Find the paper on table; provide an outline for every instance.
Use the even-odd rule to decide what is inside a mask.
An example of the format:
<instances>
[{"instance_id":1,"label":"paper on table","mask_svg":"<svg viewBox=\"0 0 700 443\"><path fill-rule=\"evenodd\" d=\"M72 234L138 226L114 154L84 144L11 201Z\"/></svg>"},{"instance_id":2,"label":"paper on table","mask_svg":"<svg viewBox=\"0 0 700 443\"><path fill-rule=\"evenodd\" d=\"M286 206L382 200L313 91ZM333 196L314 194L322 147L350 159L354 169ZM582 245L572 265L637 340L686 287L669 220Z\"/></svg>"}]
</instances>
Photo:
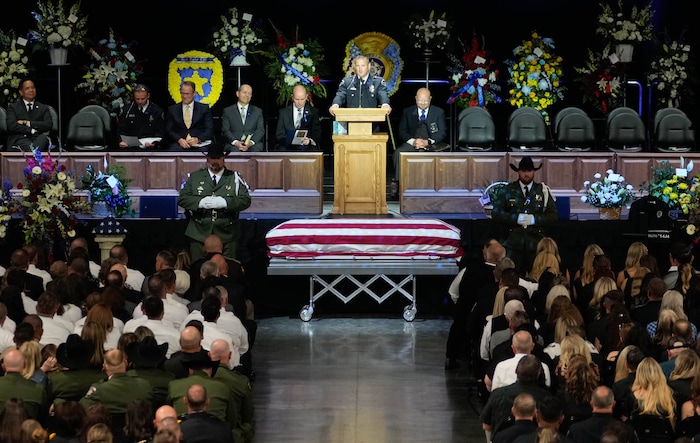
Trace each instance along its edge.
<instances>
[{"instance_id":1,"label":"paper on table","mask_svg":"<svg viewBox=\"0 0 700 443\"><path fill-rule=\"evenodd\" d=\"M207 146L211 144L211 140L204 140L197 144L193 145L193 147L203 147Z\"/></svg>"},{"instance_id":2,"label":"paper on table","mask_svg":"<svg viewBox=\"0 0 700 443\"><path fill-rule=\"evenodd\" d=\"M162 137L145 137L143 138L139 138L140 147L145 147L146 143L150 143L152 144L156 142L160 142L162 139Z\"/></svg>"}]
</instances>

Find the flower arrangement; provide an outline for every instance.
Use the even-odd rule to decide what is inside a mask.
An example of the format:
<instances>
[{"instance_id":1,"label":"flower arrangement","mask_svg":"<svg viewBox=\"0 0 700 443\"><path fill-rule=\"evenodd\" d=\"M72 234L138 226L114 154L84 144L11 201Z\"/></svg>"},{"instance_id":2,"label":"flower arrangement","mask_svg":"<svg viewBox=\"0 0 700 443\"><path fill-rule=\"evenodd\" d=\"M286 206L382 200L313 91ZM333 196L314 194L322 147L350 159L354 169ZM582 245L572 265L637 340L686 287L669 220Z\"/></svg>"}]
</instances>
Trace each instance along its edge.
<instances>
[{"instance_id":1,"label":"flower arrangement","mask_svg":"<svg viewBox=\"0 0 700 443\"><path fill-rule=\"evenodd\" d=\"M446 19L446 13L443 12L440 17L436 17L434 9L427 19L416 16L408 25L408 29L414 41L414 47L425 51L442 50L446 48L450 35L451 24Z\"/></svg>"},{"instance_id":2,"label":"flower arrangement","mask_svg":"<svg viewBox=\"0 0 700 443\"><path fill-rule=\"evenodd\" d=\"M110 29L108 38L100 40L97 46L90 49L91 63L84 68L83 81L76 86L74 90L91 95L88 103L101 105L107 109L113 117L118 116L126 102L130 100L132 88L137 82L138 77L143 73L141 64L135 58L131 51L132 44L115 38L112 28Z\"/></svg>"},{"instance_id":3,"label":"flower arrangement","mask_svg":"<svg viewBox=\"0 0 700 443\"><path fill-rule=\"evenodd\" d=\"M546 109L563 98L564 87L560 83L562 72L562 58L553 53L555 47L553 39L540 37L537 32L533 32L530 40L524 41L512 51L517 60L506 60L510 76L509 83L511 87L509 92L511 105L518 107L532 107L538 109L549 123L549 116Z\"/></svg>"},{"instance_id":4,"label":"flower arrangement","mask_svg":"<svg viewBox=\"0 0 700 443\"><path fill-rule=\"evenodd\" d=\"M37 3L38 12L31 12L37 23L38 30L32 32L33 37L40 43L49 48L67 48L71 46L76 46L81 47L85 44L86 32L87 16L83 15L80 9L80 2L79 0L68 9L65 8L63 0L58 0L57 4L49 0L45 2L39 1Z\"/></svg>"},{"instance_id":5,"label":"flower arrangement","mask_svg":"<svg viewBox=\"0 0 700 443\"><path fill-rule=\"evenodd\" d=\"M582 86L584 103L589 103L605 114L617 107L620 101L621 85L621 75L619 67L616 57L611 57L609 46L606 46L602 54L597 54L588 49L588 59L583 67L575 68L576 71L580 76L579 80Z\"/></svg>"},{"instance_id":6,"label":"flower arrangement","mask_svg":"<svg viewBox=\"0 0 700 443\"><path fill-rule=\"evenodd\" d=\"M654 12L652 9L652 1L645 6L639 9L635 4L632 8L630 14L627 18L622 10L622 0L618 0L616 12L609 4L601 3L600 6L602 10L598 18L598 26L595 33L601 35L606 42L611 43L633 43L650 41L653 36L653 27L651 22Z\"/></svg>"},{"instance_id":7,"label":"flower arrangement","mask_svg":"<svg viewBox=\"0 0 700 443\"><path fill-rule=\"evenodd\" d=\"M662 105L677 105L680 99L681 95L686 96L694 90L688 87L687 81L691 76L691 70L694 65L690 52L691 48L690 45L684 43L683 35L680 39L660 44L658 49L656 58L651 61L650 70L648 77L650 83L656 82L657 100Z\"/></svg>"},{"instance_id":8,"label":"flower arrangement","mask_svg":"<svg viewBox=\"0 0 700 443\"><path fill-rule=\"evenodd\" d=\"M75 182L70 172L66 171L65 165L59 163L59 159L54 160L49 150L45 155L38 149L32 149L32 156L25 155L26 165L24 169L24 183L18 183L17 188L21 190L22 199L15 211L23 216L23 228L26 243L40 243L49 245L58 240L66 240L76 236L75 230L79 222L75 215L87 209L86 202L81 200L74 194L75 188Z\"/></svg>"},{"instance_id":9,"label":"flower arrangement","mask_svg":"<svg viewBox=\"0 0 700 443\"><path fill-rule=\"evenodd\" d=\"M248 52L254 51L255 47L263 43L263 32L261 28L253 23L251 14L245 13L239 18L238 9L234 7L229 9L229 16L221 15L222 26L212 34L212 46L224 57L232 62L235 57L239 56L243 56Z\"/></svg>"},{"instance_id":10,"label":"flower arrangement","mask_svg":"<svg viewBox=\"0 0 700 443\"><path fill-rule=\"evenodd\" d=\"M604 178L600 173L594 174L595 182L587 181L583 182L584 190L584 194L581 198L582 202L588 203L597 208L621 208L633 200L634 196L633 191L633 186L625 183L624 177L616 173L612 169L608 169Z\"/></svg>"},{"instance_id":11,"label":"flower arrangement","mask_svg":"<svg viewBox=\"0 0 700 443\"><path fill-rule=\"evenodd\" d=\"M6 237L9 224L11 219L11 215L15 205L11 197L10 192L12 185L6 178L3 182L2 192L0 195L0 239L4 239Z\"/></svg>"},{"instance_id":12,"label":"flower arrangement","mask_svg":"<svg viewBox=\"0 0 700 443\"><path fill-rule=\"evenodd\" d=\"M91 165L86 166L86 174L81 179L81 188L88 191L88 197L91 202L105 202L117 217L127 215L133 216L136 212L131 208L132 200L127 189L131 179L126 178L127 174L126 168L122 165L108 165L106 159L104 160L105 172L98 171Z\"/></svg>"},{"instance_id":13,"label":"flower arrangement","mask_svg":"<svg viewBox=\"0 0 700 443\"><path fill-rule=\"evenodd\" d=\"M273 81L273 86L278 91L277 100L278 105L284 105L289 99L295 86L299 84L304 85L309 93L309 100L313 101L314 96L323 97L327 95L326 88L320 81L319 71L321 63L324 59L323 48L315 39L301 40L298 35L298 27L293 41L288 40L281 31L272 25L276 32L277 42L265 55L270 59L265 68L266 73Z\"/></svg>"},{"instance_id":14,"label":"flower arrangement","mask_svg":"<svg viewBox=\"0 0 700 443\"><path fill-rule=\"evenodd\" d=\"M447 68L451 75L451 89L452 93L447 102L449 104L456 103L461 108L476 106L484 107L491 103L499 103L503 100L497 94L501 88L496 82L500 71L494 67L495 61L489 58L483 44L480 45L478 37L473 36L470 49L459 59L453 55L448 56L452 61L452 66Z\"/></svg>"},{"instance_id":15,"label":"flower arrangement","mask_svg":"<svg viewBox=\"0 0 700 443\"><path fill-rule=\"evenodd\" d=\"M29 73L27 66L28 58L25 54L25 48L19 44L13 33L6 34L0 30L0 104L4 106L18 97L18 89L20 80Z\"/></svg>"},{"instance_id":16,"label":"flower arrangement","mask_svg":"<svg viewBox=\"0 0 700 443\"><path fill-rule=\"evenodd\" d=\"M643 187L649 194L663 201L668 204L670 209L680 211L684 214L689 214L695 211L698 207L698 192L700 192L700 176L690 176L693 168L693 162L691 161L686 165L682 156L681 159L681 168L676 168L666 160L662 161L652 172L652 177L649 184Z\"/></svg>"}]
</instances>

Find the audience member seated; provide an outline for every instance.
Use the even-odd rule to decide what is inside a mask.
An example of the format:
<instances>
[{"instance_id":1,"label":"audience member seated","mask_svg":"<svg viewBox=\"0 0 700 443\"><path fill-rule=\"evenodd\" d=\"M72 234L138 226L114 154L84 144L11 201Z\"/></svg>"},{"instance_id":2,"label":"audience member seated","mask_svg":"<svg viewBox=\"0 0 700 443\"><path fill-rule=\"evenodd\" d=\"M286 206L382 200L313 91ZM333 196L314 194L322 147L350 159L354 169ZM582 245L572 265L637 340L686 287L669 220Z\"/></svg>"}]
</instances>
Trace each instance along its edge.
<instances>
[{"instance_id":1,"label":"audience member seated","mask_svg":"<svg viewBox=\"0 0 700 443\"><path fill-rule=\"evenodd\" d=\"M567 437L559 430L564 418L564 411L562 402L557 396L549 395L537 402L536 420L538 429L528 434L521 436L514 440L514 443L530 443L556 441L559 443L575 443L571 439Z\"/></svg>"},{"instance_id":2,"label":"audience member seated","mask_svg":"<svg viewBox=\"0 0 700 443\"><path fill-rule=\"evenodd\" d=\"M517 380L515 368L517 367L519 361L524 357L531 354L534 347L534 342L531 334L527 331L518 331L513 336L513 345L514 357L499 363L495 368L492 382L490 388L492 392L501 387L507 386L513 383ZM551 386L552 381L549 368L546 364L541 363L542 372L544 375L545 386ZM485 379L486 386L489 388L489 380Z\"/></svg>"},{"instance_id":3,"label":"audience member seated","mask_svg":"<svg viewBox=\"0 0 700 443\"><path fill-rule=\"evenodd\" d=\"M616 421L621 422L613 416L613 410L615 403L613 391L608 386L599 386L594 389L590 398L591 417L573 424L570 427L567 436L577 443L599 443L604 429L610 423ZM630 434L633 434L632 429L629 429Z\"/></svg>"},{"instance_id":4,"label":"audience member seated","mask_svg":"<svg viewBox=\"0 0 700 443\"><path fill-rule=\"evenodd\" d=\"M234 443L234 438L229 425L207 411L208 406L210 401L208 395L206 387L200 384L192 384L187 390L184 400L184 404L186 407L186 412L181 423L180 428L185 441L190 442L215 443Z\"/></svg>"},{"instance_id":5,"label":"audience member seated","mask_svg":"<svg viewBox=\"0 0 700 443\"><path fill-rule=\"evenodd\" d=\"M518 436L529 434L537 429L537 425L535 421L536 407L535 399L528 393L522 393L515 397L511 411L513 416L512 424L496 433L492 438L492 443L512 443Z\"/></svg>"},{"instance_id":6,"label":"audience member seated","mask_svg":"<svg viewBox=\"0 0 700 443\"><path fill-rule=\"evenodd\" d=\"M201 347L202 337L202 332L203 328L200 329L189 324L180 332L179 342L180 350L173 353L162 365L165 370L173 374L177 378L185 378L188 374L184 367L183 362L190 359L204 358L208 356L208 350Z\"/></svg>"},{"instance_id":7,"label":"audience member seated","mask_svg":"<svg viewBox=\"0 0 700 443\"><path fill-rule=\"evenodd\" d=\"M179 334L176 328L168 321L163 319L164 313L164 305L163 300L159 297L153 296L149 296L144 299L142 307L145 317L135 318L125 323L123 332L135 332L139 326L145 326L153 332L154 336L159 344L168 343L167 358L180 349L179 340Z\"/></svg>"},{"instance_id":8,"label":"audience member seated","mask_svg":"<svg viewBox=\"0 0 700 443\"><path fill-rule=\"evenodd\" d=\"M129 257L126 248L122 245L115 245L110 250L109 257L117 259L126 269L126 275L125 284L129 287L138 291L141 290L145 276L141 271L128 267Z\"/></svg>"},{"instance_id":9,"label":"audience member seated","mask_svg":"<svg viewBox=\"0 0 700 443\"><path fill-rule=\"evenodd\" d=\"M164 307L163 321L171 324L178 332L189 312L186 306L179 302L167 297L167 289L164 281L160 274L152 274L148 279L148 289L149 297L154 296L161 299ZM132 314L132 319L139 319L145 316L142 302L136 306Z\"/></svg>"}]
</instances>

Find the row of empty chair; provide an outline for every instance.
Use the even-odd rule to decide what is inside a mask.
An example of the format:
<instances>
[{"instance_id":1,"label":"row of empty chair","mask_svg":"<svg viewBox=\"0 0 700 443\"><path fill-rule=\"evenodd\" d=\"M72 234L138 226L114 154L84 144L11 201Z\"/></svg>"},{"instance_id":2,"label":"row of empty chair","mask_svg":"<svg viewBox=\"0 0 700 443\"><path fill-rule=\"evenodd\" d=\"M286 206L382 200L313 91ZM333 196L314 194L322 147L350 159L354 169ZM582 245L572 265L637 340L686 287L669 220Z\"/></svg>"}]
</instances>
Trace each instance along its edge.
<instances>
[{"instance_id":1,"label":"row of empty chair","mask_svg":"<svg viewBox=\"0 0 700 443\"><path fill-rule=\"evenodd\" d=\"M677 108L664 108L656 111L649 137L643 120L635 110L627 107L621 107L613 110L606 116L603 143L607 149L617 152L636 152L644 150L649 140L653 149L663 152L680 152L692 150L695 144L694 130L691 121L683 111ZM507 119L506 146L513 151L540 151L546 149L550 139L552 146L561 151L587 151L597 147L595 125L585 111L577 107L568 107L561 110L554 116L552 123L553 134L549 135L550 130L542 114L536 108L525 107L514 110ZM462 110L458 117L458 132L457 147L464 151L484 151L496 149L496 126L490 113L486 108L472 107Z\"/></svg>"}]
</instances>

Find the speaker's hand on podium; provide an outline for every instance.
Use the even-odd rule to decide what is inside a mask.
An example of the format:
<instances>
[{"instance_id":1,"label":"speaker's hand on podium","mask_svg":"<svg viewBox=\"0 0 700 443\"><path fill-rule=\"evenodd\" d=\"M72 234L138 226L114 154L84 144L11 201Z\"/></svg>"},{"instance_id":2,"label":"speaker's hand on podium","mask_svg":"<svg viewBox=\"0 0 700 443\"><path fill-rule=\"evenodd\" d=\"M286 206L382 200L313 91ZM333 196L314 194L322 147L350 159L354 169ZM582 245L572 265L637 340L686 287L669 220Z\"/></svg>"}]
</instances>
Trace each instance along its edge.
<instances>
[{"instance_id":1,"label":"speaker's hand on podium","mask_svg":"<svg viewBox=\"0 0 700 443\"><path fill-rule=\"evenodd\" d=\"M335 109L339 108L339 105L337 104L333 104L329 109L329 113L333 116L335 116Z\"/></svg>"}]
</instances>

